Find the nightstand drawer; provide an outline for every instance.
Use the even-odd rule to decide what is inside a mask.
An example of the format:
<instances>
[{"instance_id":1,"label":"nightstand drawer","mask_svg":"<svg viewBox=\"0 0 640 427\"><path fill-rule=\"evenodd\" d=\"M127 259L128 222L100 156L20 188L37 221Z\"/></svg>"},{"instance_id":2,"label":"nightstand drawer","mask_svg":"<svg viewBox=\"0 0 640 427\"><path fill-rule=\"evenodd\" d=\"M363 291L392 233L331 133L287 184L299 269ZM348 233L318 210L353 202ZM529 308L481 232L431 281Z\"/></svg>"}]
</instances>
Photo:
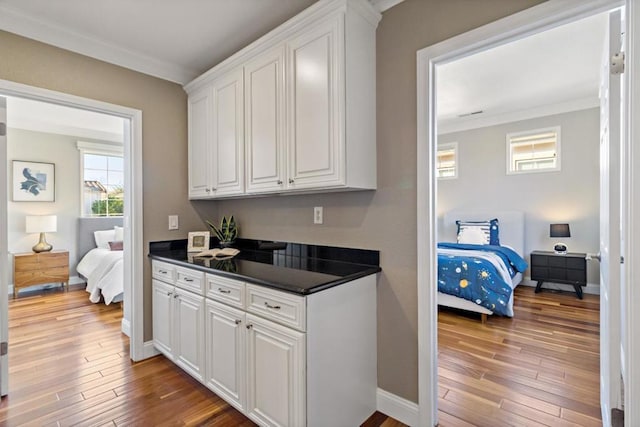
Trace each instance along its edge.
<instances>
[{"instance_id":1,"label":"nightstand drawer","mask_svg":"<svg viewBox=\"0 0 640 427\"><path fill-rule=\"evenodd\" d=\"M16 256L15 259L15 271L18 272L22 271L41 270L59 267L68 267L68 252L58 253L49 252L45 254L32 254Z\"/></svg>"},{"instance_id":2,"label":"nightstand drawer","mask_svg":"<svg viewBox=\"0 0 640 427\"><path fill-rule=\"evenodd\" d=\"M571 258L567 258L566 261L566 267L570 269L576 269L580 270L586 268L586 259L584 258L573 257Z\"/></svg>"},{"instance_id":3,"label":"nightstand drawer","mask_svg":"<svg viewBox=\"0 0 640 427\"><path fill-rule=\"evenodd\" d=\"M18 283L21 286L28 286L50 282L67 282L69 277L69 272L68 267L56 267L50 268L45 271L40 270L24 271L20 272L16 270L14 277L14 282Z\"/></svg>"}]
</instances>

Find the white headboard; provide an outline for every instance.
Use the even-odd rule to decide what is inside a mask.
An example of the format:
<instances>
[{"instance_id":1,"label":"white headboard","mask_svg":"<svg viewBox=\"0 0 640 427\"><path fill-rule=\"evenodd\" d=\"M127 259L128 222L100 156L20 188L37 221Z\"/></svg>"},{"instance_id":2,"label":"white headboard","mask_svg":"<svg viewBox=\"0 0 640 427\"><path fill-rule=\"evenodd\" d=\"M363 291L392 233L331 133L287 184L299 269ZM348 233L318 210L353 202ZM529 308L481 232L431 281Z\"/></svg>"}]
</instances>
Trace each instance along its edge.
<instances>
[{"instance_id":1,"label":"white headboard","mask_svg":"<svg viewBox=\"0 0 640 427\"><path fill-rule=\"evenodd\" d=\"M456 221L461 220L479 221L497 218L499 222L499 236L500 244L511 247L522 256L524 256L524 213L520 211L502 211L480 210L461 210L444 213L443 232L438 238L439 241L455 242L457 230Z\"/></svg>"}]
</instances>

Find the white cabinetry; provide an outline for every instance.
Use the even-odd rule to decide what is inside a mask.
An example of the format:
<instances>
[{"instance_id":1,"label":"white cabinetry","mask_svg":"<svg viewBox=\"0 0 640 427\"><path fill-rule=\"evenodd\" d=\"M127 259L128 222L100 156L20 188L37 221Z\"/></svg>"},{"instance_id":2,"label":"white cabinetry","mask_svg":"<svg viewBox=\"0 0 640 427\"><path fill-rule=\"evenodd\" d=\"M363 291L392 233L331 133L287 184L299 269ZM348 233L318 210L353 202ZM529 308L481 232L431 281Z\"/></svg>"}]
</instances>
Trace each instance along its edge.
<instances>
[{"instance_id":1,"label":"white cabinetry","mask_svg":"<svg viewBox=\"0 0 640 427\"><path fill-rule=\"evenodd\" d=\"M376 409L377 372L376 319L376 279L374 274L305 296L280 291L275 289L185 268L154 260L152 264L153 276L153 313L154 345L175 363L261 426L315 427L361 425ZM197 295L203 288L207 298Z\"/></svg>"},{"instance_id":2,"label":"white cabinetry","mask_svg":"<svg viewBox=\"0 0 640 427\"><path fill-rule=\"evenodd\" d=\"M189 146L188 155L189 185L189 198L198 198L209 197L213 186L211 173L212 165L212 155L210 121L211 115L211 88L207 86L190 95L188 102L188 134Z\"/></svg>"},{"instance_id":3,"label":"white cabinetry","mask_svg":"<svg viewBox=\"0 0 640 427\"><path fill-rule=\"evenodd\" d=\"M204 297L179 287L181 283L179 279L172 283L175 277L184 276L188 284L192 284L201 275L204 280L204 274L189 269L177 268L170 264L154 262L154 277L152 281L152 297L154 346L160 351L195 378L202 381L204 376ZM159 277L155 270L170 271L176 271L176 274ZM163 269L158 268L158 265L164 265Z\"/></svg>"},{"instance_id":4,"label":"white cabinetry","mask_svg":"<svg viewBox=\"0 0 640 427\"><path fill-rule=\"evenodd\" d=\"M244 132L244 150L240 133L234 133L236 145L218 157L225 160L224 165L216 164L219 176L213 178L215 191L198 191L204 178L202 171L192 171L190 161L190 198L214 198L269 193L317 192L376 188L375 32L380 16L366 0L324 0L317 3L184 87L189 95L189 147L206 138L207 126L211 126L212 144L220 149L218 140L232 141L217 135L221 118L239 128L227 127L227 134L241 128ZM240 89L234 88L234 99L229 88L224 104L219 104L218 86L227 79L234 82L244 81L244 99L238 95ZM213 102L209 104L211 123L203 124L206 108L200 99L205 88L213 90ZM241 102L245 114L236 113L232 120L231 113ZM241 181L243 164L246 177L246 189ZM191 148L190 153L203 152L201 148ZM231 155L231 151L241 157L239 161ZM221 182L229 187L222 191Z\"/></svg>"},{"instance_id":5,"label":"white cabinetry","mask_svg":"<svg viewBox=\"0 0 640 427\"><path fill-rule=\"evenodd\" d=\"M283 47L280 47L259 55L244 66L245 80L245 126L247 181L247 193L278 192L285 188L286 170L285 166L286 158L284 110L284 70L285 56Z\"/></svg>"}]
</instances>

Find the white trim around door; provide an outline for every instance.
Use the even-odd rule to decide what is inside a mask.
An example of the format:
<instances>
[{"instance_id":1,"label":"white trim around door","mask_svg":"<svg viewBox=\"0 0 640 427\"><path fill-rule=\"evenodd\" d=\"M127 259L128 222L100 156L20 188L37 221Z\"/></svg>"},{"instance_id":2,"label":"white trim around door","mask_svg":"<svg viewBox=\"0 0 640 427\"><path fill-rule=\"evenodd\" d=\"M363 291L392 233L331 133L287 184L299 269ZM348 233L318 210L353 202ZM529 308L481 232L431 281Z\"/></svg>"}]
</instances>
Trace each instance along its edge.
<instances>
[{"instance_id":1,"label":"white trim around door","mask_svg":"<svg viewBox=\"0 0 640 427\"><path fill-rule=\"evenodd\" d=\"M437 236L435 203L437 199L435 177L436 122L435 101L435 72L438 65L522 38L575 20L626 5L629 41L626 51L625 91L627 100L624 141L628 162L624 179L627 183L626 242L626 266L640 264L640 226L633 223L640 209L640 175L634 172L640 169L640 150L634 150L634 138L640 131L640 112L635 108L640 102L640 74L633 65L636 51L640 45L638 26L640 22L640 11L635 9L631 0L551 0L544 3L421 50L417 52L417 217L418 337L419 426L432 426L437 424L437 302L436 289L432 284L437 282L435 243ZM632 366L629 360L640 360L640 329L632 326L639 324L640 302L640 286L627 286L623 300L626 305L625 338L626 342L625 425L632 426L640 422L640 408L630 403L640 398L640 367ZM626 267L626 283L634 285L634 269Z\"/></svg>"},{"instance_id":2,"label":"white trim around door","mask_svg":"<svg viewBox=\"0 0 640 427\"><path fill-rule=\"evenodd\" d=\"M124 234L125 248L124 267L125 317L130 316L130 358L135 361L145 359L144 339L143 335L144 329L143 321L144 317L143 267L145 263L143 244L143 213L142 196L143 192L142 175L142 111L118 105L26 85L0 79L0 95L19 97L113 115L125 119L125 139L124 143L125 163L125 182L129 191L125 191ZM0 215L0 227L7 227L7 215ZM7 187L7 174L0 176L0 186ZM0 290L7 289L7 283L3 283ZM7 243L5 234L5 241L0 243L6 247Z\"/></svg>"}]
</instances>

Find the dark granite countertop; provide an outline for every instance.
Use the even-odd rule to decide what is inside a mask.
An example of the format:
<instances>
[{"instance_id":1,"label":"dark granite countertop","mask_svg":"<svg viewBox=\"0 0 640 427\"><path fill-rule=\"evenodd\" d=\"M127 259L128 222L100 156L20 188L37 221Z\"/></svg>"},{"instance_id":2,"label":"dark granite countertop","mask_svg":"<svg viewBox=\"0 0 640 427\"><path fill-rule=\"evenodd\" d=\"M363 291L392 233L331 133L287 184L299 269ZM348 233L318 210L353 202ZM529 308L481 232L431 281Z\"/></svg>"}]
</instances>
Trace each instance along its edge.
<instances>
[{"instance_id":1,"label":"dark granite countertop","mask_svg":"<svg viewBox=\"0 0 640 427\"><path fill-rule=\"evenodd\" d=\"M200 258L186 252L187 240L176 240L150 243L149 257L155 259L199 270L266 286L301 295L307 295L362 277L380 272L378 251L302 244L244 239L238 239L233 246L241 252L231 259L219 260L211 258Z\"/></svg>"}]
</instances>

